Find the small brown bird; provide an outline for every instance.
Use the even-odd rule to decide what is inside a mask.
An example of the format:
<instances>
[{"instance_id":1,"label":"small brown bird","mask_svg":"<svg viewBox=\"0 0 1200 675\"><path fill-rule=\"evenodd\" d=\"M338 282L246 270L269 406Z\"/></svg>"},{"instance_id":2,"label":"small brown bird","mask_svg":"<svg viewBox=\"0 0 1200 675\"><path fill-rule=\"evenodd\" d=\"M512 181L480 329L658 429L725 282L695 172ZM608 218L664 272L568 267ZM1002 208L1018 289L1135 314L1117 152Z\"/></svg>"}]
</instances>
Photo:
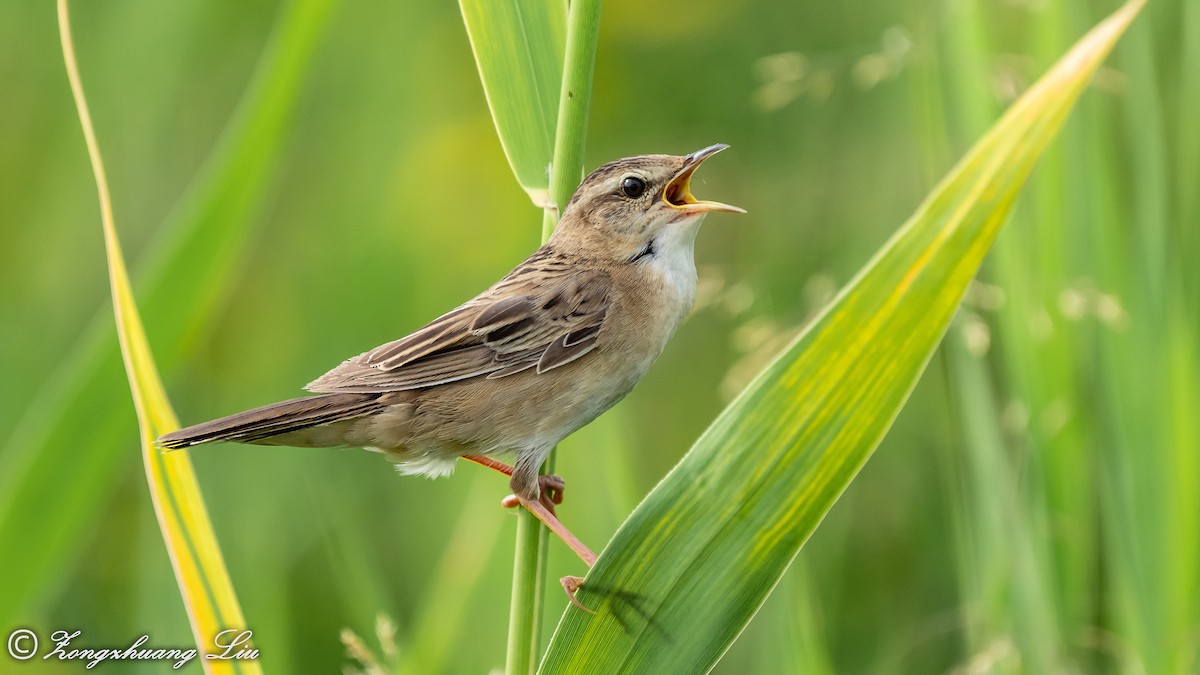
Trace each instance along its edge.
<instances>
[{"instance_id":1,"label":"small brown bird","mask_svg":"<svg viewBox=\"0 0 1200 675\"><path fill-rule=\"evenodd\" d=\"M647 155L617 160L592 171L575 191L551 239L492 287L416 332L347 360L305 387L316 395L276 403L165 434L156 442L168 450L221 441L306 447L364 447L386 453L403 473L436 477L450 474L460 457L511 475L509 506L523 505L561 537L590 566L597 557L557 520L553 505L561 502L563 482L556 476L538 476L539 468L555 445L621 400L645 374L694 303L697 278L692 245L704 215L712 211L744 213L741 208L693 198L689 187L694 170L707 158L729 146L717 144L685 156ZM569 576L563 583L571 597L580 580ZM516 457L511 466L494 459L498 454Z\"/></svg>"}]
</instances>

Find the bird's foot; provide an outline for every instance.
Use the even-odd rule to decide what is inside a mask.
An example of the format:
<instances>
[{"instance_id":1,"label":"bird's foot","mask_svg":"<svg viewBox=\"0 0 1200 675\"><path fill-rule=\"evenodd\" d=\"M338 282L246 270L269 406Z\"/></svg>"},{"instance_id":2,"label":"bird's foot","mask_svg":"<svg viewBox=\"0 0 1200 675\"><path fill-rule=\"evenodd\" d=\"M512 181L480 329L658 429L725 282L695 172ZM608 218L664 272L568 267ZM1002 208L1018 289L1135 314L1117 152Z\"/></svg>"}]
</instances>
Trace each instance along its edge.
<instances>
[{"instance_id":1,"label":"bird's foot","mask_svg":"<svg viewBox=\"0 0 1200 675\"><path fill-rule=\"evenodd\" d=\"M562 504L565 482L560 476L552 475L542 475L538 476L539 490L538 501L553 515L555 511L555 505ZM501 499L501 505L505 508L515 508L521 505L522 501L513 493Z\"/></svg>"},{"instance_id":2,"label":"bird's foot","mask_svg":"<svg viewBox=\"0 0 1200 675\"><path fill-rule=\"evenodd\" d=\"M544 501L548 500L551 504L547 506L553 514L553 505L561 504L563 500L563 494L565 487L565 482L560 476L552 474L540 475L538 479L539 487L539 499Z\"/></svg>"},{"instance_id":3,"label":"bird's foot","mask_svg":"<svg viewBox=\"0 0 1200 675\"><path fill-rule=\"evenodd\" d=\"M565 486L565 481L558 475L539 475L538 479L539 491L539 499L553 515L555 506L562 503ZM511 477L516 469L512 466L485 456L475 455L465 455L461 458L492 469ZM502 500L501 504L506 508L514 508L520 505L520 500L514 495L509 495Z\"/></svg>"},{"instance_id":4,"label":"bird's foot","mask_svg":"<svg viewBox=\"0 0 1200 675\"><path fill-rule=\"evenodd\" d=\"M594 615L596 612L583 605L576 597L575 593L582 587L584 580L582 577L572 576L564 576L559 580L564 589L571 603L581 610Z\"/></svg>"}]
</instances>

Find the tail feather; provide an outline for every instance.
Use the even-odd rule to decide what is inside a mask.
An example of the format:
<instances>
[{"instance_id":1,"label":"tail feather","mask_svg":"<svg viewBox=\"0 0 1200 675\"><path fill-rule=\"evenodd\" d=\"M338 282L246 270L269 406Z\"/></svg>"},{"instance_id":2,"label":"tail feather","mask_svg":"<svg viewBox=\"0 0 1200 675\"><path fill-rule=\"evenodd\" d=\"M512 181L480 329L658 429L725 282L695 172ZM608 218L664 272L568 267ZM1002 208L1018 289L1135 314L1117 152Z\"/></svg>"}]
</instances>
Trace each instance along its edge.
<instances>
[{"instance_id":1,"label":"tail feather","mask_svg":"<svg viewBox=\"0 0 1200 675\"><path fill-rule=\"evenodd\" d=\"M156 440L157 445L165 449L178 449L206 443L223 441L251 443L289 432L338 421L362 416L383 410L388 405L379 401L381 394L337 393L292 399L264 406L188 427L165 434Z\"/></svg>"}]
</instances>

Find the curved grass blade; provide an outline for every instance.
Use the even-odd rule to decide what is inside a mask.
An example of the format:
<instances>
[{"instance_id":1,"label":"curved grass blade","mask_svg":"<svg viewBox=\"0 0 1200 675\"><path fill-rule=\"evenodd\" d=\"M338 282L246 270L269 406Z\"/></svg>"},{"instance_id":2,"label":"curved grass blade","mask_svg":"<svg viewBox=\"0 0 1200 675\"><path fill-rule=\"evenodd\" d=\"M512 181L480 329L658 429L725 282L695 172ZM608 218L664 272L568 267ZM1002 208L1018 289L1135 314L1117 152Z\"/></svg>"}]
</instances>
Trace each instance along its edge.
<instances>
[{"instance_id":1,"label":"curved grass blade","mask_svg":"<svg viewBox=\"0 0 1200 675\"><path fill-rule=\"evenodd\" d=\"M204 327L222 298L232 290L238 266L279 157L306 70L330 14L334 0L307 0L284 4L253 79L215 149L140 261L138 279L142 305L160 344L158 367L169 373ZM0 595L0 623L14 624L46 597L58 591L73 549L84 543L78 537L113 488L133 422L124 415L124 402L110 394L122 379L121 355L113 338L112 314L104 307L84 331L59 368L44 383L0 453L0 550L15 554L0 554L0 576L24 580ZM73 454L67 463L57 449L77 444L80 437L89 439L89 452ZM24 517L33 504L45 520ZM44 521L58 524L52 529L41 525Z\"/></svg>"},{"instance_id":2,"label":"curved grass blade","mask_svg":"<svg viewBox=\"0 0 1200 675\"><path fill-rule=\"evenodd\" d=\"M579 597L599 613L594 617L568 607L541 667L542 673L695 673L710 670L756 612L800 548L873 451L906 400L945 331L968 284L1007 217L1024 182L1093 73L1143 5L1143 0L1133 0L1090 32L1004 114L823 314L719 416L686 456L622 526L593 569Z\"/></svg>"},{"instance_id":3,"label":"curved grass blade","mask_svg":"<svg viewBox=\"0 0 1200 675\"><path fill-rule=\"evenodd\" d=\"M566 3L558 0L528 2L521 0L460 0L460 6L485 93L500 140L517 180L536 205L543 206L549 201L549 165L554 156L555 129L566 37Z\"/></svg>"},{"instance_id":4,"label":"curved grass blade","mask_svg":"<svg viewBox=\"0 0 1200 675\"><path fill-rule=\"evenodd\" d=\"M187 453L162 454L153 444L153 438L179 427L157 371L137 308L117 235L105 172L79 74L70 29L67 0L58 0L58 13L61 39L66 67L97 185L117 334L138 419L144 462L153 503L200 653L212 648L217 635L225 630L245 631L246 625L213 532ZM200 660L207 673L262 673L257 661Z\"/></svg>"}]
</instances>

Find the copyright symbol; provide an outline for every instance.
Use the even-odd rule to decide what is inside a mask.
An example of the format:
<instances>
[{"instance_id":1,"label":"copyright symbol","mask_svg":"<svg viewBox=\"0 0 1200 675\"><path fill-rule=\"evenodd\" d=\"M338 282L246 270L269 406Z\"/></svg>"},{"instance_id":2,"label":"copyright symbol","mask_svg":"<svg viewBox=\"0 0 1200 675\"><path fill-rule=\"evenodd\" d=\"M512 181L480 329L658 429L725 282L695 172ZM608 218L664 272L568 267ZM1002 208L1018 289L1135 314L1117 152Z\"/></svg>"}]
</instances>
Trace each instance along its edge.
<instances>
[{"instance_id":1,"label":"copyright symbol","mask_svg":"<svg viewBox=\"0 0 1200 675\"><path fill-rule=\"evenodd\" d=\"M21 660L27 660L36 655L38 646L38 637L33 631L26 629L17 629L11 633L8 639L8 652L14 659Z\"/></svg>"}]
</instances>

